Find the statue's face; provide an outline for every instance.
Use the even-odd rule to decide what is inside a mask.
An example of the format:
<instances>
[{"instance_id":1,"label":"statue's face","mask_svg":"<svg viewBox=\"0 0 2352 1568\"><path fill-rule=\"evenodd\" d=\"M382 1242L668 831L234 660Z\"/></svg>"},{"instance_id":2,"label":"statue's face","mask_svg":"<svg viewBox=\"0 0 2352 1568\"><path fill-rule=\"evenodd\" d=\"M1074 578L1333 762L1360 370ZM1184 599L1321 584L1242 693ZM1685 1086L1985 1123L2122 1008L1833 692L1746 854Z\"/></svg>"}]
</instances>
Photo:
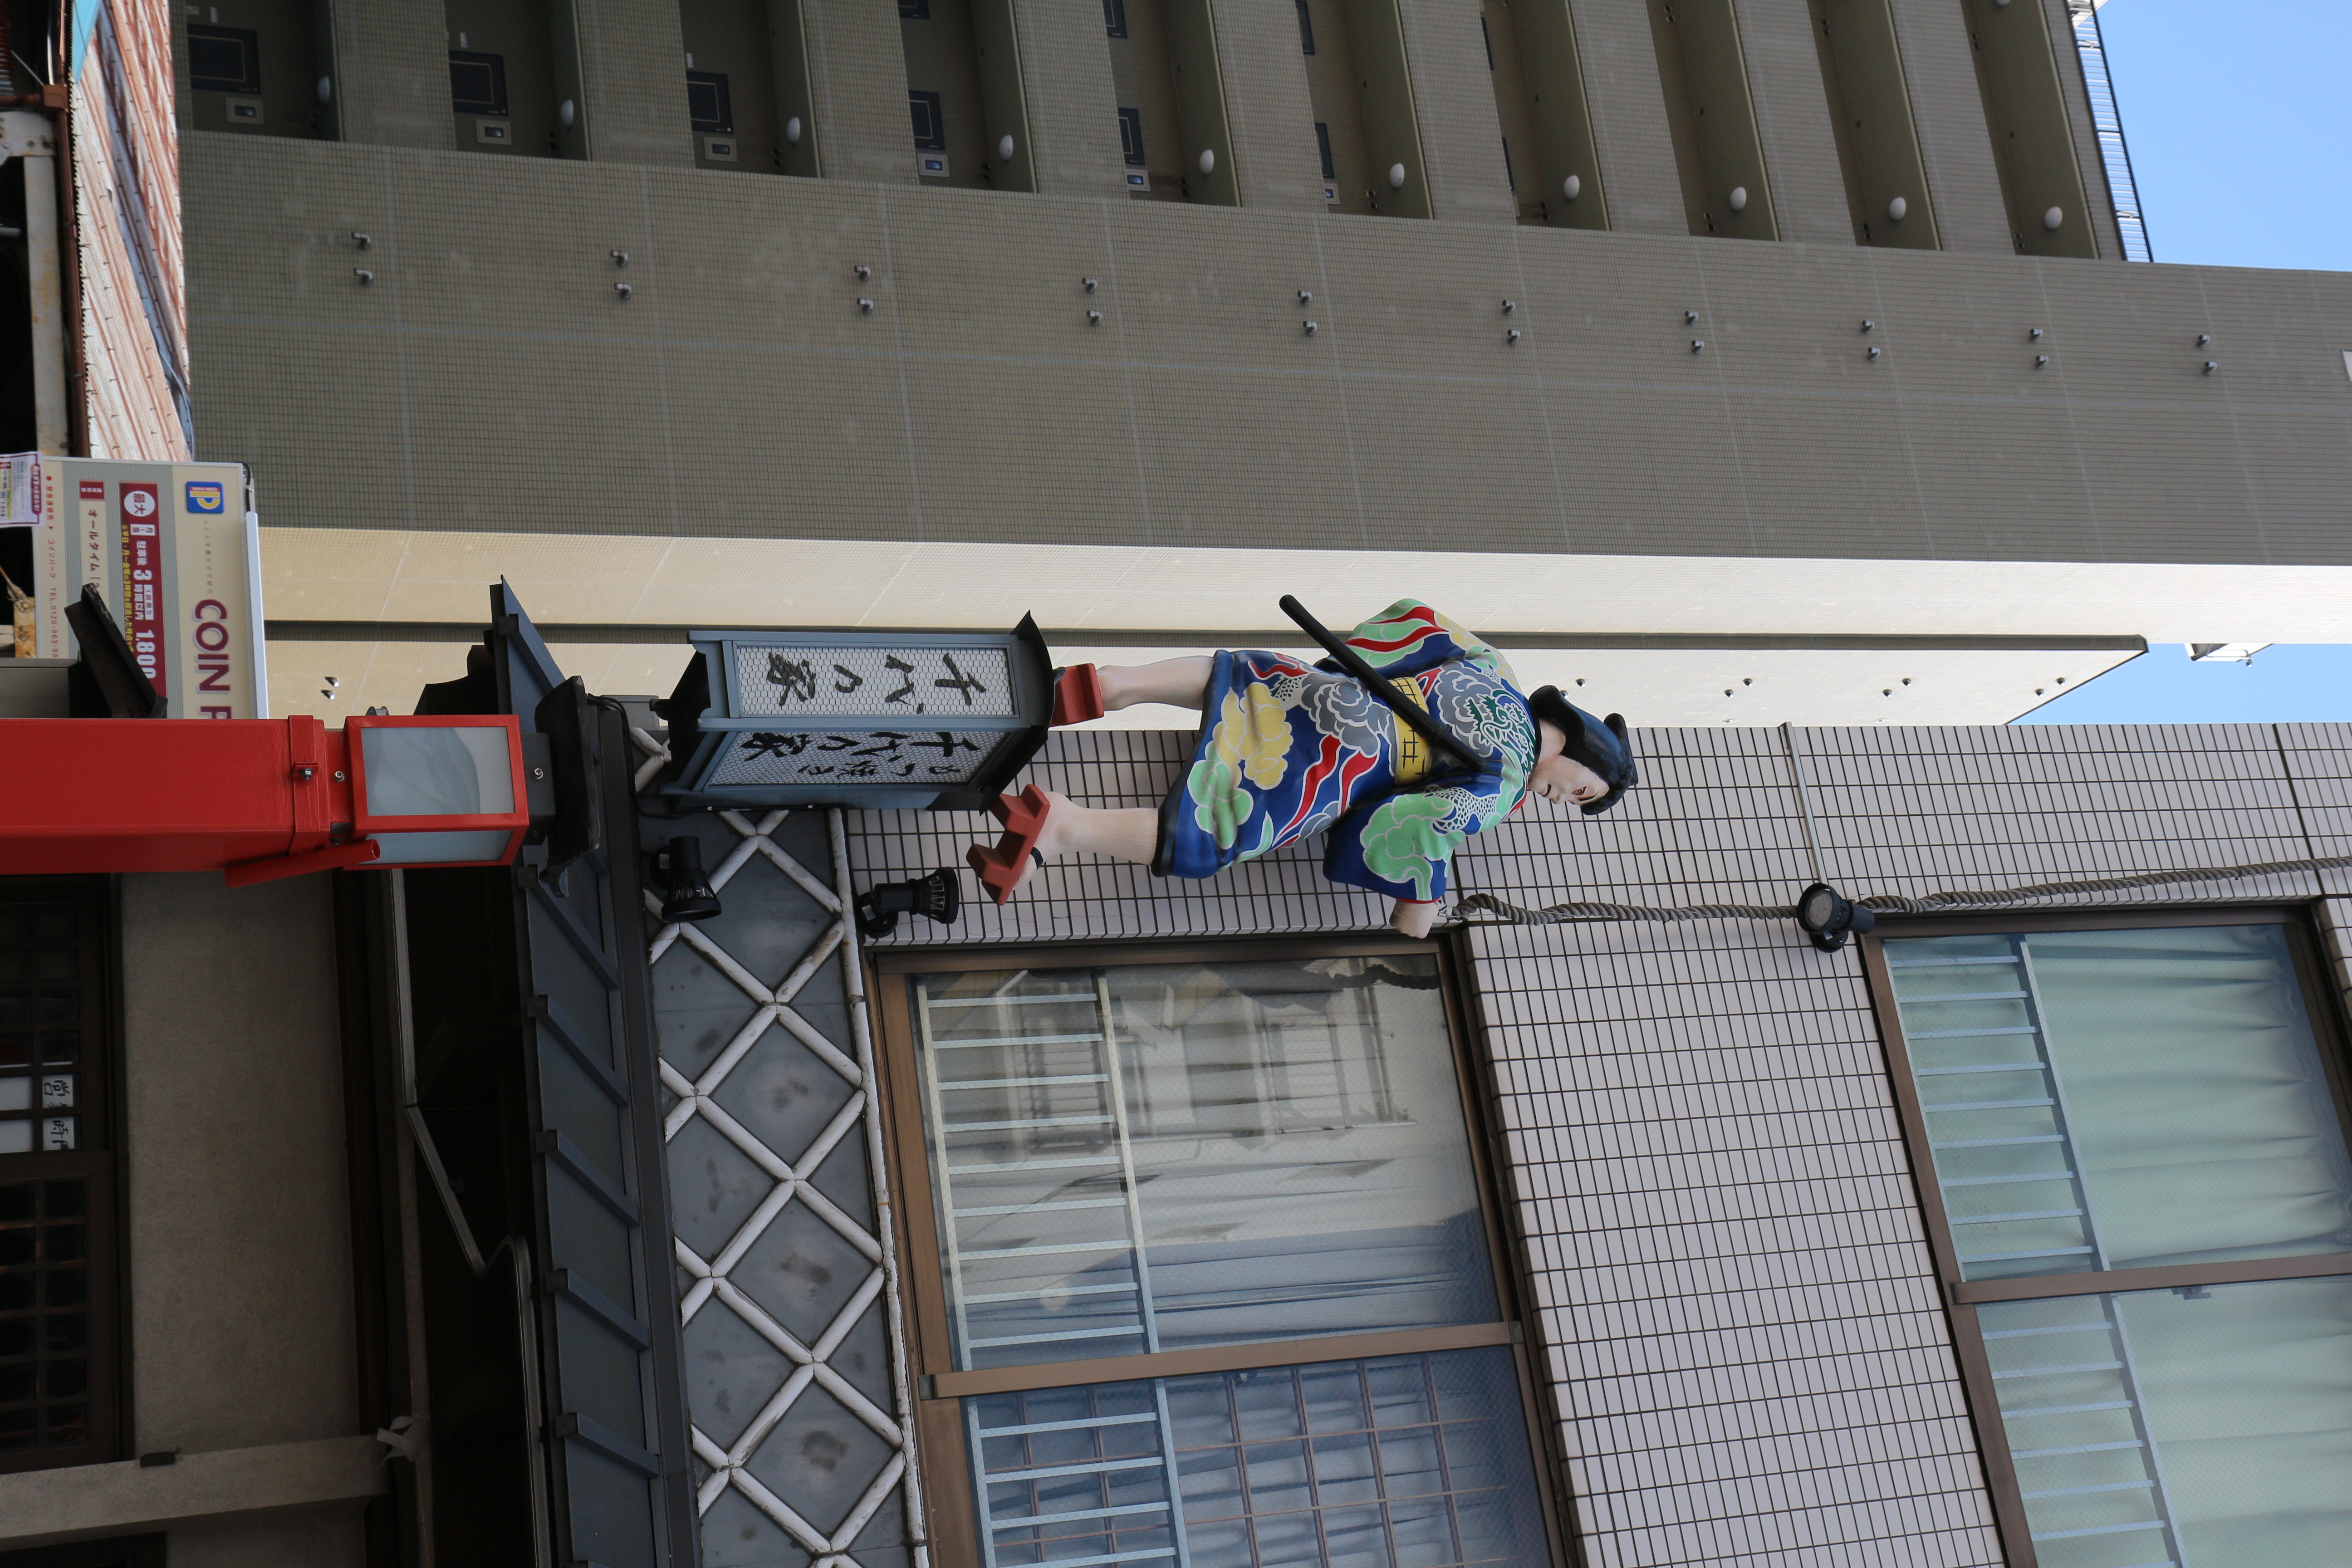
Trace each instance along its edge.
<instances>
[{"instance_id":1,"label":"statue's face","mask_svg":"<svg viewBox=\"0 0 2352 1568\"><path fill-rule=\"evenodd\" d=\"M1553 751L1538 761L1531 776L1531 793L1558 805L1589 803L1607 795L1609 786L1598 774L1582 763Z\"/></svg>"}]
</instances>

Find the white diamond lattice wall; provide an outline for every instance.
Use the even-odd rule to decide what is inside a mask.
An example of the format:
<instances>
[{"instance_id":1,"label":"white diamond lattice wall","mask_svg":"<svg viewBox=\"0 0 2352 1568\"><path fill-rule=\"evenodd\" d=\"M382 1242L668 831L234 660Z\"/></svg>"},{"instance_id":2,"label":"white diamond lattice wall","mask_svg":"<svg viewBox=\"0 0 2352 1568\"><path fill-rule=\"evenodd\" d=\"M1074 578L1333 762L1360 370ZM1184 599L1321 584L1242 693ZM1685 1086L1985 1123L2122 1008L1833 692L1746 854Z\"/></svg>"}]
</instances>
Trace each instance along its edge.
<instances>
[{"instance_id":1,"label":"white diamond lattice wall","mask_svg":"<svg viewBox=\"0 0 2352 1568\"><path fill-rule=\"evenodd\" d=\"M866 1005L846 908L852 894L838 810L646 820L649 844L686 832L698 837L726 912L702 925L656 924L648 952L654 976L689 1416L706 1564L807 1563L817 1568L925 1568L907 1386L898 1343L897 1260L891 1252ZM661 760L657 743L638 731L649 774Z\"/></svg>"}]
</instances>

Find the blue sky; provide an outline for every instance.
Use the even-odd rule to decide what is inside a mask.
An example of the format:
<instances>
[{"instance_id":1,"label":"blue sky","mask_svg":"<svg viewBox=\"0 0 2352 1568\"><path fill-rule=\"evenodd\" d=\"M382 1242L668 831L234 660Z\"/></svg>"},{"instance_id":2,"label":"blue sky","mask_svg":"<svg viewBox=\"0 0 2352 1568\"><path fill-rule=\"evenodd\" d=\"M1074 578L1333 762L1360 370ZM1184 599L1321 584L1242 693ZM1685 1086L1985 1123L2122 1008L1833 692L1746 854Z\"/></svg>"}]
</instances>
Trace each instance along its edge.
<instances>
[{"instance_id":1,"label":"blue sky","mask_svg":"<svg viewBox=\"0 0 2352 1568\"><path fill-rule=\"evenodd\" d=\"M2158 262L2352 270L2352 206L2344 191L2352 132L2352 0L2269 0L2263 4L2215 5L2212 0L2109 0L2099 18L2152 249ZM2352 647L2279 647L2263 651L2251 666L2192 663L2179 645L2160 646L2022 720L2044 723L2352 721Z\"/></svg>"}]
</instances>

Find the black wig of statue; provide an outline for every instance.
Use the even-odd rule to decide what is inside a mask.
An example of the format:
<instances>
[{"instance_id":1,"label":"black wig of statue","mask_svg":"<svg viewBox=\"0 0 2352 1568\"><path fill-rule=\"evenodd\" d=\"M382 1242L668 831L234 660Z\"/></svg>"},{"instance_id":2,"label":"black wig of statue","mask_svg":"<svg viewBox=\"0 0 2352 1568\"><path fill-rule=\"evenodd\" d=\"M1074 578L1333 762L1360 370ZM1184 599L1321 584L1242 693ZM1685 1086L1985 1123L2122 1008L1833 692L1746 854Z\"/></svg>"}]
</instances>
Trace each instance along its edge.
<instances>
[{"instance_id":1,"label":"black wig of statue","mask_svg":"<svg viewBox=\"0 0 2352 1568\"><path fill-rule=\"evenodd\" d=\"M1559 728L1567 738L1561 754L1588 767L1609 786L1608 793L1598 800L1581 804L1580 809L1588 816L1612 809L1627 790L1638 784L1638 772L1622 716L1613 713L1601 720L1570 703L1556 686L1546 686L1530 694L1528 701L1537 717Z\"/></svg>"}]
</instances>

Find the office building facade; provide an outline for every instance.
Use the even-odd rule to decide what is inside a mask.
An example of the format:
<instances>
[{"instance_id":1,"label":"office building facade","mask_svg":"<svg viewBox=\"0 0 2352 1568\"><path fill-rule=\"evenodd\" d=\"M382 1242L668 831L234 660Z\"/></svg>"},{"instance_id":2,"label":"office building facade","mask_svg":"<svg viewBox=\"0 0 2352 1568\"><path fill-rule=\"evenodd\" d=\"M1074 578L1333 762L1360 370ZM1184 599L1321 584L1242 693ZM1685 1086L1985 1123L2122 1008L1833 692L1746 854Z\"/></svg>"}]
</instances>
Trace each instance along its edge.
<instances>
[{"instance_id":1,"label":"office building facade","mask_svg":"<svg viewBox=\"0 0 2352 1568\"><path fill-rule=\"evenodd\" d=\"M251 463L271 547L287 701L336 682L396 703L437 639L467 640L483 560L515 574L572 659L618 690L664 688L692 624L993 626L1027 608L1067 647L1265 641L1282 590L1362 583L1368 603L1412 587L1500 638L1548 677L1598 669L1655 722L2004 721L2154 641L2335 640L2341 626L2348 310L2339 276L2138 265L2145 248L2090 17L2058 0L1871 0L1792 8L1601 0L1523 5L910 5L898 19L812 1L713 8L579 0L543 18L453 2L443 14L369 5L172 18L216 63L253 43L258 98L191 77L180 92L198 447Z\"/></svg>"}]
</instances>

